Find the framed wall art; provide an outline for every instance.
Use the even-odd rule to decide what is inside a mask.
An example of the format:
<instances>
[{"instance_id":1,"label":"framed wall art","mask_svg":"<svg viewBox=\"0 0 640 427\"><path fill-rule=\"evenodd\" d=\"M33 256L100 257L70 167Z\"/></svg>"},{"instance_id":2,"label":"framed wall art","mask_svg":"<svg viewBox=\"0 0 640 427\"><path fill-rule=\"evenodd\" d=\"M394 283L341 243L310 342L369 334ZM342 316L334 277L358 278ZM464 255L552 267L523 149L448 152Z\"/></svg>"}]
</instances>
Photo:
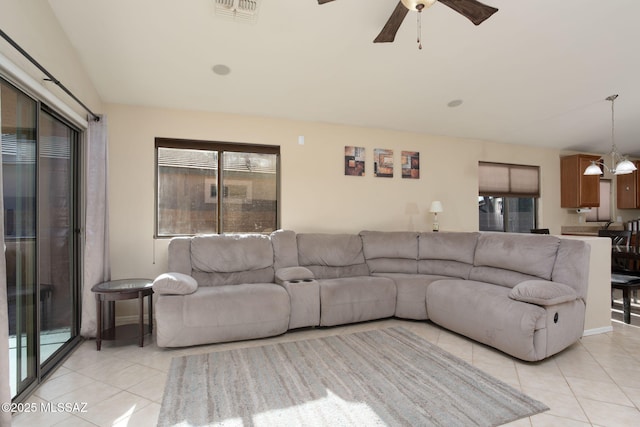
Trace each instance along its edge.
<instances>
[{"instance_id":1,"label":"framed wall art","mask_svg":"<svg viewBox=\"0 0 640 427\"><path fill-rule=\"evenodd\" d=\"M393 150L385 149L374 149L374 176L379 177L393 177L394 168L393 155Z\"/></svg>"},{"instance_id":2,"label":"framed wall art","mask_svg":"<svg viewBox=\"0 0 640 427\"><path fill-rule=\"evenodd\" d=\"M407 151L402 151L401 160L402 178L415 179L420 179L420 165L419 152Z\"/></svg>"},{"instance_id":3,"label":"framed wall art","mask_svg":"<svg viewBox=\"0 0 640 427\"><path fill-rule=\"evenodd\" d=\"M354 176L365 176L365 147L345 146L344 165L345 175Z\"/></svg>"}]
</instances>

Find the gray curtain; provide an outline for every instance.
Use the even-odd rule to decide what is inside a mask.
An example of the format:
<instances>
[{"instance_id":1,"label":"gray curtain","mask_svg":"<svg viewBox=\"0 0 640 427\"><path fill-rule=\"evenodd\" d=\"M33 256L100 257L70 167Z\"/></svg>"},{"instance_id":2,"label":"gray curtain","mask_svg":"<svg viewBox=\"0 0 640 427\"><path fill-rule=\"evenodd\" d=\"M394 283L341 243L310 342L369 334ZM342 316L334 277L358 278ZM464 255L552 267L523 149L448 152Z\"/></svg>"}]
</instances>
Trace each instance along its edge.
<instances>
[{"instance_id":1,"label":"gray curtain","mask_svg":"<svg viewBox=\"0 0 640 427\"><path fill-rule=\"evenodd\" d=\"M81 336L86 337L95 337L97 328L96 317L96 306L95 297L91 290L94 285L110 279L109 239L108 216L108 157L107 134L107 117L102 115L100 121L90 120L87 135L85 166L85 191L86 195L85 218L85 229L82 302Z\"/></svg>"},{"instance_id":2,"label":"gray curtain","mask_svg":"<svg viewBox=\"0 0 640 427\"><path fill-rule=\"evenodd\" d=\"M0 137L0 245L2 249L0 257L0 403L7 403L11 402L9 355L9 346L8 337L9 331L8 314L7 293L6 272L5 243L4 238L5 234L4 227L4 215L2 173L2 142ZM10 412L0 411L0 426L11 426L11 416ZM2 122L0 115L0 123Z\"/></svg>"}]
</instances>

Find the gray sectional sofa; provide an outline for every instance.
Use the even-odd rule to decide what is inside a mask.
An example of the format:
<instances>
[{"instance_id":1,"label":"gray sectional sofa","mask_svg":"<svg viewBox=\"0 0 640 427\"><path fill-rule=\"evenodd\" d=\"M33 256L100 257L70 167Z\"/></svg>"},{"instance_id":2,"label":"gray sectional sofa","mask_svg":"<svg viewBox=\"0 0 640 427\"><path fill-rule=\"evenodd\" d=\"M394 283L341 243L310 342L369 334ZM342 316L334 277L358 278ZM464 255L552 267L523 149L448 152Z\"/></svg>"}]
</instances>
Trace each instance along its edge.
<instances>
[{"instance_id":1,"label":"gray sectional sofa","mask_svg":"<svg viewBox=\"0 0 640 427\"><path fill-rule=\"evenodd\" d=\"M528 362L541 360L562 350L578 340L583 334L589 265L589 245L581 241L542 235L467 232L451 233L388 232L364 231L358 234L315 234L281 230L268 235L214 235L173 238L169 245L169 271L154 280L157 344L162 347L176 347L274 336L295 328L338 325L392 317L430 321Z\"/></svg>"}]
</instances>

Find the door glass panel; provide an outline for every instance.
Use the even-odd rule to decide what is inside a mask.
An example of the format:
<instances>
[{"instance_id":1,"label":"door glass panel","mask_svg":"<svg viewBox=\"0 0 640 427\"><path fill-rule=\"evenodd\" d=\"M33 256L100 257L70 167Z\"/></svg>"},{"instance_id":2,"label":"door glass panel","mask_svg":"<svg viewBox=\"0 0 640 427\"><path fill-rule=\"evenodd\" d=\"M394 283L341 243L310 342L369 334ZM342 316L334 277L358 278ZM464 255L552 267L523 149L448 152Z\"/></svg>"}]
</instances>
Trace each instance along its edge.
<instances>
[{"instance_id":1,"label":"door glass panel","mask_svg":"<svg viewBox=\"0 0 640 427\"><path fill-rule=\"evenodd\" d=\"M66 125L43 111L40 116L39 164L38 212L39 216L39 263L40 341L40 362L43 363L72 337L74 305L73 292L73 274L72 263L74 250L73 229L73 164L72 149L75 133Z\"/></svg>"},{"instance_id":2,"label":"door glass panel","mask_svg":"<svg viewBox=\"0 0 640 427\"><path fill-rule=\"evenodd\" d=\"M273 232L277 227L277 154L267 154L232 152L223 152L222 198L223 202L222 217L223 231L231 233Z\"/></svg>"},{"instance_id":3,"label":"door glass panel","mask_svg":"<svg viewBox=\"0 0 640 427\"><path fill-rule=\"evenodd\" d=\"M36 217L36 121L37 103L0 80L0 92L2 140L2 174L5 229L5 254L7 266L7 296L8 306L11 392L13 397L36 379L35 321L36 299Z\"/></svg>"}]
</instances>

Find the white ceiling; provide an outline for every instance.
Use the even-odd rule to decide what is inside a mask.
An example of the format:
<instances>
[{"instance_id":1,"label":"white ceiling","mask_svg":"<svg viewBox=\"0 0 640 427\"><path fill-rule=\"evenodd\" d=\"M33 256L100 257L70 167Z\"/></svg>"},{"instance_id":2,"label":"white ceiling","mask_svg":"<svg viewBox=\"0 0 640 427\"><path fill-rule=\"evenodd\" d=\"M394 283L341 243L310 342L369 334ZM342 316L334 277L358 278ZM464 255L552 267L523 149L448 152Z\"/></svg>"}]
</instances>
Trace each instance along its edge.
<instances>
[{"instance_id":1,"label":"white ceiling","mask_svg":"<svg viewBox=\"0 0 640 427\"><path fill-rule=\"evenodd\" d=\"M316 0L262 0L256 24L227 20L214 13L214 0L48 0L105 102L258 115L353 125L603 153L611 146L611 103L604 99L611 94L620 94L615 104L616 142L622 152L640 156L640 0L484 0L500 10L478 27L440 2L422 13L423 49L418 51L416 13L409 13L392 44L372 43L396 5L398 0L339 0L319 6ZM220 77L211 71L215 64L227 64L232 73ZM465 102L453 109L446 105L457 98Z\"/></svg>"}]
</instances>

